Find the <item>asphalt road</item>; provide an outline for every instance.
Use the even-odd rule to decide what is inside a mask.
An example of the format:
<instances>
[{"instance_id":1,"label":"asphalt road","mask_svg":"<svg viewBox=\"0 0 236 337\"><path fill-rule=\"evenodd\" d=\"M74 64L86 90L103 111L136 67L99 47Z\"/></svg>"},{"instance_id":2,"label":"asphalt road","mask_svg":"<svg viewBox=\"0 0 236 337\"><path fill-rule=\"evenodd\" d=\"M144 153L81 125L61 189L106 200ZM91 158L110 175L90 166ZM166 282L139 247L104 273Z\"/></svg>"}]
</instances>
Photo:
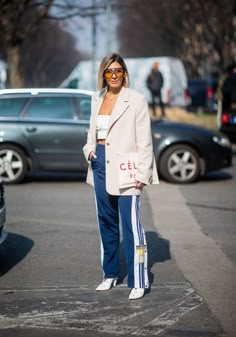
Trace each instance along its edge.
<instances>
[{"instance_id":1,"label":"asphalt road","mask_svg":"<svg viewBox=\"0 0 236 337\"><path fill-rule=\"evenodd\" d=\"M160 185L147 188L143 194L141 204L141 218L146 231L149 253L149 275L152 287L141 301L128 301L127 277L123 254L120 258L120 278L118 287L105 293L96 293L95 288L102 278L100 263L99 242L96 219L93 190L82 181L74 176L41 176L17 186L6 186L8 229L8 239L0 251L0 337L28 336L32 337L71 336L115 337L119 336L224 337L235 337L235 288L236 280L235 263L236 259L235 242L236 207L235 202L235 158L234 167L216 174L212 174L195 184L183 186L169 184L161 181Z\"/></svg>"},{"instance_id":2,"label":"asphalt road","mask_svg":"<svg viewBox=\"0 0 236 337\"><path fill-rule=\"evenodd\" d=\"M234 157L234 168L210 174L199 183L181 187L180 190L185 199L187 204L200 226L205 235L209 235L213 239L235 266L236 266L236 246L235 242L236 236L236 163L236 157Z\"/></svg>"}]
</instances>

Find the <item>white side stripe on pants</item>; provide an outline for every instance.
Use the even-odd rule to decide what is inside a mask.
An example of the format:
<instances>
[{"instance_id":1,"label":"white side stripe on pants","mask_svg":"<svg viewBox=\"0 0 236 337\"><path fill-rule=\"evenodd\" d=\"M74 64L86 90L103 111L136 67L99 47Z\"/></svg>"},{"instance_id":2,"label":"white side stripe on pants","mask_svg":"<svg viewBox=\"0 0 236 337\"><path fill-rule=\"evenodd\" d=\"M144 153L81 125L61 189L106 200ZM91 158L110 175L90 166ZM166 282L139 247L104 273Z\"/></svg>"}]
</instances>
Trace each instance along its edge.
<instances>
[{"instance_id":1,"label":"white side stripe on pants","mask_svg":"<svg viewBox=\"0 0 236 337\"><path fill-rule=\"evenodd\" d=\"M146 246L146 242L145 233L137 215L138 213L139 215L139 209L140 205L139 200L140 199L133 195L132 200L132 213L131 215L132 227L134 238L134 270L135 288L148 288L149 286L148 278L147 263L147 248L145 248L144 261L144 263L139 263L139 257L138 253L137 248L138 245L143 244Z\"/></svg>"}]
</instances>

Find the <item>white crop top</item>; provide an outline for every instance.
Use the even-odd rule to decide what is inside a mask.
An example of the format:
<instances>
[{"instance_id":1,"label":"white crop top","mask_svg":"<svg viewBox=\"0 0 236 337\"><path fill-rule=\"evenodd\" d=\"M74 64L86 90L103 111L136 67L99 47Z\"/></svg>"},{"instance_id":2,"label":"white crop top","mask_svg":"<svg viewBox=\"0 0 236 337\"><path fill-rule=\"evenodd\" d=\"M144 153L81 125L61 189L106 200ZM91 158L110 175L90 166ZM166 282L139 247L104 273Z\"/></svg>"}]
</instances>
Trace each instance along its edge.
<instances>
[{"instance_id":1,"label":"white crop top","mask_svg":"<svg viewBox=\"0 0 236 337\"><path fill-rule=\"evenodd\" d=\"M97 134L97 140L102 139L106 139L109 124L110 116L111 115L98 115L97 118L96 132Z\"/></svg>"}]
</instances>

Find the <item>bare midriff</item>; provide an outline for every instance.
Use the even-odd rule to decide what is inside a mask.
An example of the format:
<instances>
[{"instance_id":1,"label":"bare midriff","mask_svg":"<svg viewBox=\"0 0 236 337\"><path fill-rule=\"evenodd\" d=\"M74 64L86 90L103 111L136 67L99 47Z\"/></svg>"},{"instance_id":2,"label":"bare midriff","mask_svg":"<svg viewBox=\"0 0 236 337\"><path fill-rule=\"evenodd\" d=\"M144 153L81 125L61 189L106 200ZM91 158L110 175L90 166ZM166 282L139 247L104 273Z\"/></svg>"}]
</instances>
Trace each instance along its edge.
<instances>
[{"instance_id":1,"label":"bare midriff","mask_svg":"<svg viewBox=\"0 0 236 337\"><path fill-rule=\"evenodd\" d=\"M102 139L97 140L98 145L99 144L101 144L105 145L106 140L104 139L100 140Z\"/></svg>"}]
</instances>

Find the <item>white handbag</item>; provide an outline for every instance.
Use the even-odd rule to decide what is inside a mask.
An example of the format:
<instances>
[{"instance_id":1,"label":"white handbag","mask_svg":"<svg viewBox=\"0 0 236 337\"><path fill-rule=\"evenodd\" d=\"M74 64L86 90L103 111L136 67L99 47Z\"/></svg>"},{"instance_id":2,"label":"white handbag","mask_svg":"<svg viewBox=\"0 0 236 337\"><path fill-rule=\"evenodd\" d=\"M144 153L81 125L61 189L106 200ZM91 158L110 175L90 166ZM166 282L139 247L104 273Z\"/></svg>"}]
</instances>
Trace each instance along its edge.
<instances>
[{"instance_id":1,"label":"white handbag","mask_svg":"<svg viewBox=\"0 0 236 337\"><path fill-rule=\"evenodd\" d=\"M133 152L135 153L120 154L116 156L118 170L119 182L119 188L121 189L135 186L135 182L136 176L138 170L137 163L137 153ZM154 155L153 156L153 166L152 179L151 184L159 184L159 180Z\"/></svg>"}]
</instances>

